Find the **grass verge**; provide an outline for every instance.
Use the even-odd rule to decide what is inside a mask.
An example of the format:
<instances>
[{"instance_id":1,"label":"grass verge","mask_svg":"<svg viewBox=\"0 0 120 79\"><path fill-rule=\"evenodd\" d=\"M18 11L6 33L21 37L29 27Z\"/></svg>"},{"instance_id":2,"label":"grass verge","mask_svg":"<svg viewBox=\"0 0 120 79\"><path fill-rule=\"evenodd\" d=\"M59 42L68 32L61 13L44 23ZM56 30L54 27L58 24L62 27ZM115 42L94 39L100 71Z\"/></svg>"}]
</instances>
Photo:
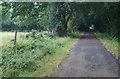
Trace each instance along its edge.
<instances>
[{"instance_id":1,"label":"grass verge","mask_svg":"<svg viewBox=\"0 0 120 79\"><path fill-rule=\"evenodd\" d=\"M48 55L43 58L42 60L37 62L38 63L42 66L36 70L38 71L33 72L29 73L31 72L26 72L19 75L21 76L36 77L48 77L54 75L54 73L55 73L57 69L59 64L60 64L62 60L68 56L70 52L70 48L71 50L73 48L75 43L76 43L78 39L68 38L64 38L68 40L64 43L66 43L64 46L57 49L56 48L56 53L52 55Z\"/></svg>"},{"instance_id":2,"label":"grass verge","mask_svg":"<svg viewBox=\"0 0 120 79\"><path fill-rule=\"evenodd\" d=\"M19 36L18 38L17 45L14 47L10 45L9 47L4 47L6 48L2 49L2 76L5 77L39 77L50 76L55 72L58 67L58 66L63 59L68 56L69 52L72 47L74 47L74 44L77 42L78 38L64 37L56 37L52 38L48 36L49 37L41 37L31 38L20 41L19 40ZM75 33L77 37L78 33ZM82 33L79 33L79 35L82 35Z\"/></svg>"},{"instance_id":3,"label":"grass verge","mask_svg":"<svg viewBox=\"0 0 120 79\"><path fill-rule=\"evenodd\" d=\"M114 38L116 37L109 36L105 34L97 32L96 35L98 38L103 44L108 51L114 56L115 56L116 59L120 59L120 55L118 53L118 38Z\"/></svg>"}]
</instances>

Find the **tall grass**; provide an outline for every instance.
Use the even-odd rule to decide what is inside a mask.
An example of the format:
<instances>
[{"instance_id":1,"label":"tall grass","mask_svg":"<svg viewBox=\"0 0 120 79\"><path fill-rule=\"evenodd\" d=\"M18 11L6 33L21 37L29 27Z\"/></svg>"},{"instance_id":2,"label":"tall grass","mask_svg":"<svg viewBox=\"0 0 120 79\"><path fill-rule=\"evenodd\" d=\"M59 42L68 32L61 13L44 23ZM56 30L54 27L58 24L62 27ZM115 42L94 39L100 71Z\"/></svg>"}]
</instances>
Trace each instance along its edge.
<instances>
[{"instance_id":1,"label":"tall grass","mask_svg":"<svg viewBox=\"0 0 120 79\"><path fill-rule=\"evenodd\" d=\"M1 41L0 46L4 47L3 48L7 47L5 48L12 46L13 45L13 41L10 40L14 39L14 34L16 33L12 32L0 32L0 39ZM18 44L20 40L21 42L19 43L24 42L25 42L26 38L25 40L25 35L29 33L27 32L18 32L17 37Z\"/></svg>"}]
</instances>

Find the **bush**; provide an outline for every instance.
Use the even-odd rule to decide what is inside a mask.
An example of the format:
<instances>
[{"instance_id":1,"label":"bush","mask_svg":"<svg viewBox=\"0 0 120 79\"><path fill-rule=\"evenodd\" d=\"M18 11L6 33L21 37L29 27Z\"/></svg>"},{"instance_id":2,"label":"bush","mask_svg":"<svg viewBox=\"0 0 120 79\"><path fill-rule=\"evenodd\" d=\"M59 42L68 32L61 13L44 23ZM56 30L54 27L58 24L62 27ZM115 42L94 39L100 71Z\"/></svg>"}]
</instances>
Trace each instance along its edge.
<instances>
[{"instance_id":1,"label":"bush","mask_svg":"<svg viewBox=\"0 0 120 79\"><path fill-rule=\"evenodd\" d=\"M79 32L75 32L67 34L71 37L76 38L80 38L81 37L81 33Z\"/></svg>"},{"instance_id":2,"label":"bush","mask_svg":"<svg viewBox=\"0 0 120 79\"><path fill-rule=\"evenodd\" d=\"M39 33L37 30L32 30L28 35L27 33L26 38L38 39L43 37L43 34Z\"/></svg>"}]
</instances>

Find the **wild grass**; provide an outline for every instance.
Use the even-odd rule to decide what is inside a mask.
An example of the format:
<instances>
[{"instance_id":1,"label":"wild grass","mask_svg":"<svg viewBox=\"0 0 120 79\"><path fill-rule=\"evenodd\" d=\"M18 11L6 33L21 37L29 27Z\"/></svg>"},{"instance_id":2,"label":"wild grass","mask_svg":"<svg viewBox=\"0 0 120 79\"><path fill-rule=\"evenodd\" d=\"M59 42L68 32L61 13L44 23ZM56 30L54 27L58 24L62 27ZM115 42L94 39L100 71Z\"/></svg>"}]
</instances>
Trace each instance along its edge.
<instances>
[{"instance_id":1,"label":"wild grass","mask_svg":"<svg viewBox=\"0 0 120 79\"><path fill-rule=\"evenodd\" d=\"M14 39L14 35L16 34L14 32L0 32L0 40L1 40L0 46L2 46L4 48L6 47L6 48L9 47L13 45L13 41L10 40ZM17 41L18 41L18 43L20 42L21 43L21 42L25 42L26 39L25 39L25 36L27 34L27 32L18 32L18 34L17 34ZM20 42L20 41L22 41ZM24 40L24 41L23 41Z\"/></svg>"},{"instance_id":2,"label":"wild grass","mask_svg":"<svg viewBox=\"0 0 120 79\"><path fill-rule=\"evenodd\" d=\"M8 40L11 39L14 37L14 33L10 32L8 33L4 32L6 33L2 33L3 44L2 55L2 76L5 77L19 77L17 76L26 77L32 77L37 76L35 77L42 76L51 76L55 71L60 63L64 58L68 56L69 52L69 51L74 45L77 41L78 40L77 38L63 37L58 37L52 38L48 36L50 35L43 37L38 37L39 35L40 34L36 33L35 38L30 38L26 39L24 36L24 33L19 33L18 36L17 41L17 45L14 47L12 43L6 43L10 41ZM80 32L79 34L81 34ZM77 33L76 35L78 35Z\"/></svg>"},{"instance_id":3,"label":"wild grass","mask_svg":"<svg viewBox=\"0 0 120 79\"><path fill-rule=\"evenodd\" d=\"M64 38L57 40L57 43L58 41L60 46L56 47L56 49L54 51L55 53L51 55L52 54L47 54L41 61L37 61L41 67L38 68L35 72L31 73L26 72L19 75L22 76L28 76L43 77L48 77L54 75L54 74L57 70L58 66L64 58L65 58L69 55L70 51L70 48L71 50L74 46L74 45L77 41L77 39L67 38Z\"/></svg>"},{"instance_id":4,"label":"wild grass","mask_svg":"<svg viewBox=\"0 0 120 79\"><path fill-rule=\"evenodd\" d=\"M111 36L110 36L106 34L100 33L96 33L97 36L106 48L108 51L114 55L116 59L120 58L120 55L117 53L119 53L118 50L118 38Z\"/></svg>"}]
</instances>

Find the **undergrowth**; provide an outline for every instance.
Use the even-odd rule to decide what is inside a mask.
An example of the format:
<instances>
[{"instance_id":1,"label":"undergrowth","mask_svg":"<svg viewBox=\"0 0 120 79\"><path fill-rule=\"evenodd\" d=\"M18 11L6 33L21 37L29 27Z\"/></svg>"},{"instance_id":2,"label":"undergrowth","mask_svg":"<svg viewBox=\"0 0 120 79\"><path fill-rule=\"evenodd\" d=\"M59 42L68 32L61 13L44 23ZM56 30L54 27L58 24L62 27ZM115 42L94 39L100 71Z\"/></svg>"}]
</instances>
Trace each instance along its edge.
<instances>
[{"instance_id":1,"label":"undergrowth","mask_svg":"<svg viewBox=\"0 0 120 79\"><path fill-rule=\"evenodd\" d=\"M35 76L37 73L37 77L39 72L40 74L39 75L44 76L44 72L52 75L53 71L49 69L55 69L57 65L61 62L64 57L66 57L69 52L69 51L73 46L73 45L77 39L66 37L58 37L52 38L48 36L44 37L38 37L37 33L35 33L34 36L31 37L26 40L18 41L17 42L16 46L12 46L6 47L2 49L2 76L5 77L9 77L26 76ZM58 63L53 63L52 66L48 67L50 65L46 63L54 62L54 61Z\"/></svg>"}]
</instances>

